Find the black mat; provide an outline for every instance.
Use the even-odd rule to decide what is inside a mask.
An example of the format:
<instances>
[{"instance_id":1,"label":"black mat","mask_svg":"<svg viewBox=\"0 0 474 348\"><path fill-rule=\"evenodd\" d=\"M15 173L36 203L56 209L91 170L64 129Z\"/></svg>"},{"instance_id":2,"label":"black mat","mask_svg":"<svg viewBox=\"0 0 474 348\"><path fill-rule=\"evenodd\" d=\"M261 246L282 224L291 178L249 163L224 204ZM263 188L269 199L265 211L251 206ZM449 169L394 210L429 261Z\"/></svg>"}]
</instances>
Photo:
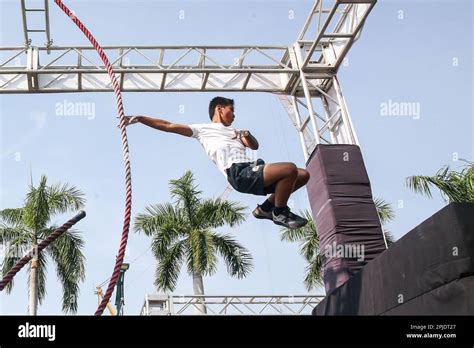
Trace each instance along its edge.
<instances>
[{"instance_id":1,"label":"black mat","mask_svg":"<svg viewBox=\"0 0 474 348\"><path fill-rule=\"evenodd\" d=\"M451 203L417 226L375 259L366 264L364 268L320 302L313 310L313 315L459 315L474 314L474 203Z\"/></svg>"}]
</instances>

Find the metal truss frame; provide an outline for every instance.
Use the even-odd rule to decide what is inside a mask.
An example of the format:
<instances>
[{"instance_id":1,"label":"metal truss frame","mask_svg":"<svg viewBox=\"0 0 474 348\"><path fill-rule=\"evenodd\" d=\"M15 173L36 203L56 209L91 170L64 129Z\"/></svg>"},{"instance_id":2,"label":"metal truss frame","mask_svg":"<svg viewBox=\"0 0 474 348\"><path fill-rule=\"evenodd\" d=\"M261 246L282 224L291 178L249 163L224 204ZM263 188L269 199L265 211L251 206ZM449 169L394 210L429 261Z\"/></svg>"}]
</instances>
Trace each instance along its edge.
<instances>
[{"instance_id":1,"label":"metal truss frame","mask_svg":"<svg viewBox=\"0 0 474 348\"><path fill-rule=\"evenodd\" d=\"M139 315L186 315L195 314L218 315L310 315L312 310L325 296L311 295L296 295L292 296L284 295L249 295L245 296L237 295L201 295L183 296L161 295L146 295L144 303ZM202 308L206 308L206 313L202 313Z\"/></svg>"},{"instance_id":2,"label":"metal truss frame","mask_svg":"<svg viewBox=\"0 0 474 348\"><path fill-rule=\"evenodd\" d=\"M377 0L316 0L294 45L252 46L247 45L233 46L108 46L103 49L111 61L123 92L210 92L214 91L253 92L270 92L278 96L299 134L305 161L318 143L334 144L338 143L359 144L337 76L337 72L351 46L359 37L365 21ZM27 14L34 10L25 8L25 0L21 0L25 40L25 47L0 47L0 93L57 93L80 92L112 92L111 82L93 47L52 46L49 31L48 1L44 0L44 9L45 17L47 42L44 47L31 46L28 34L31 30L27 28Z\"/></svg>"}]
</instances>

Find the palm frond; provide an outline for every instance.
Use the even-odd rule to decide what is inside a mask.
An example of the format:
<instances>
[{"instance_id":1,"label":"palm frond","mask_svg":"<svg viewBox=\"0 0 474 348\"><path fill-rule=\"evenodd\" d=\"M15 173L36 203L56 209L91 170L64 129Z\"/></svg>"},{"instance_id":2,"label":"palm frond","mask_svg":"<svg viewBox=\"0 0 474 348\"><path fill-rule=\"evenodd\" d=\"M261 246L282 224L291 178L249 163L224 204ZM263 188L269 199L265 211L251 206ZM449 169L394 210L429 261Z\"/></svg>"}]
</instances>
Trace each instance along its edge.
<instances>
[{"instance_id":1,"label":"palm frond","mask_svg":"<svg viewBox=\"0 0 474 348\"><path fill-rule=\"evenodd\" d=\"M386 230L384 230L384 233L387 244L387 247L389 247L393 244L394 244L396 240L394 236L390 231Z\"/></svg>"},{"instance_id":2,"label":"palm frond","mask_svg":"<svg viewBox=\"0 0 474 348\"><path fill-rule=\"evenodd\" d=\"M311 214L309 210L305 210L299 213L306 218L308 222L305 226L296 229L282 228L280 238L283 241L294 242L298 242L300 246L300 253L308 262L314 258L319 252L319 237L317 233L316 226L313 219Z\"/></svg>"},{"instance_id":3,"label":"palm frond","mask_svg":"<svg viewBox=\"0 0 474 348\"><path fill-rule=\"evenodd\" d=\"M170 245L181 237L184 237L189 229L189 224L185 221L184 214L181 210L168 203L163 204L151 205L145 208L146 213L138 214L135 219L134 230L137 232L143 231L147 236L152 236L152 250L155 255L158 255L166 252Z\"/></svg>"},{"instance_id":4,"label":"palm frond","mask_svg":"<svg viewBox=\"0 0 474 348\"><path fill-rule=\"evenodd\" d=\"M173 291L175 288L179 277L180 269L186 253L186 249L188 248L186 240L182 240L175 243L169 248L166 251L159 254L155 254L155 256L158 261L157 267L155 273L155 284L159 290L166 291Z\"/></svg>"},{"instance_id":5,"label":"palm frond","mask_svg":"<svg viewBox=\"0 0 474 348\"><path fill-rule=\"evenodd\" d=\"M2 265L2 277L6 275L10 270L23 255L31 249L31 245L30 240L28 236L24 234L20 234L6 244L5 254L3 258ZM13 285L14 279L7 285L6 290L8 294L11 292Z\"/></svg>"},{"instance_id":6,"label":"palm frond","mask_svg":"<svg viewBox=\"0 0 474 348\"><path fill-rule=\"evenodd\" d=\"M324 285L323 279L322 260L318 253L307 265L305 271L305 276L304 283L308 291L314 288Z\"/></svg>"},{"instance_id":7,"label":"palm frond","mask_svg":"<svg viewBox=\"0 0 474 348\"><path fill-rule=\"evenodd\" d=\"M169 183L171 196L176 200L176 204L182 206L187 215L188 220L193 224L195 217L194 215L199 203L200 196L202 192L197 189L197 185L194 184L194 177L191 171L187 170L181 178L177 179L172 179Z\"/></svg>"},{"instance_id":8,"label":"palm frond","mask_svg":"<svg viewBox=\"0 0 474 348\"><path fill-rule=\"evenodd\" d=\"M466 161L467 165L459 172L453 170L449 170L449 166L444 166L433 176L427 176L421 175L406 177L406 185L415 192L423 194L431 198L432 196L430 189L430 186L437 187L440 191L444 200L448 203L455 202L474 202L474 166L472 162Z\"/></svg>"},{"instance_id":9,"label":"palm frond","mask_svg":"<svg viewBox=\"0 0 474 348\"><path fill-rule=\"evenodd\" d=\"M77 299L80 291L79 287L79 283L85 280L85 257L82 251L84 247L84 241L79 231L70 229L62 235L46 249L55 263L57 276L61 283L63 291L62 304L62 311L65 313L76 313L78 306ZM42 232L46 236L56 228L52 227Z\"/></svg>"},{"instance_id":10,"label":"palm frond","mask_svg":"<svg viewBox=\"0 0 474 348\"><path fill-rule=\"evenodd\" d=\"M252 261L252 257L248 250L245 248L229 235L224 235L215 233L213 236L215 246L217 251L221 256L224 260L226 264L228 273L238 278L243 278L249 274L253 267Z\"/></svg>"},{"instance_id":11,"label":"palm frond","mask_svg":"<svg viewBox=\"0 0 474 348\"><path fill-rule=\"evenodd\" d=\"M188 267L188 274L196 273L201 274L201 269L200 265L203 258L203 251L200 246L200 239L199 230L192 229L187 239L189 240Z\"/></svg>"},{"instance_id":12,"label":"palm frond","mask_svg":"<svg viewBox=\"0 0 474 348\"><path fill-rule=\"evenodd\" d=\"M9 227L4 224L0 224L0 244L7 244L22 236L28 236L29 232L24 228L20 227Z\"/></svg>"},{"instance_id":13,"label":"palm frond","mask_svg":"<svg viewBox=\"0 0 474 348\"><path fill-rule=\"evenodd\" d=\"M423 194L431 198L432 194L429 186L431 178L428 176L411 176L407 178L406 179L406 185L415 192Z\"/></svg>"},{"instance_id":14,"label":"palm frond","mask_svg":"<svg viewBox=\"0 0 474 348\"><path fill-rule=\"evenodd\" d=\"M199 205L196 212L196 225L206 228L215 228L220 227L226 224L232 227L235 227L245 221L245 211L246 207L242 206L237 202L225 200L221 200L219 197L215 199L207 199L202 201Z\"/></svg>"},{"instance_id":15,"label":"palm frond","mask_svg":"<svg viewBox=\"0 0 474 348\"><path fill-rule=\"evenodd\" d=\"M310 233L310 226L307 226L313 221L309 221L308 224L300 228L295 229L287 228L285 227L280 230L280 239L281 241L292 242L299 242L309 235Z\"/></svg>"},{"instance_id":16,"label":"palm frond","mask_svg":"<svg viewBox=\"0 0 474 348\"><path fill-rule=\"evenodd\" d=\"M170 247L172 245L178 241L179 240L180 240L177 235L172 234L168 233L161 233L153 236L151 248L152 252L156 255L165 255Z\"/></svg>"},{"instance_id":17,"label":"palm frond","mask_svg":"<svg viewBox=\"0 0 474 348\"><path fill-rule=\"evenodd\" d=\"M43 175L37 188L36 188L31 185L29 191L26 196L24 211L24 221L27 226L34 231L38 231L46 227L46 225L50 219L51 212L50 211L48 202L47 185L47 178Z\"/></svg>"},{"instance_id":18,"label":"palm frond","mask_svg":"<svg viewBox=\"0 0 474 348\"><path fill-rule=\"evenodd\" d=\"M188 265L188 273L191 274L195 273L201 275L208 274L206 275L211 275L215 273L217 267L216 250L216 245L215 245L212 232L205 230L193 230L189 237L190 245L189 252L191 256L189 260L193 260Z\"/></svg>"},{"instance_id":19,"label":"palm frond","mask_svg":"<svg viewBox=\"0 0 474 348\"><path fill-rule=\"evenodd\" d=\"M72 211L76 211L80 209L84 206L85 202L84 193L76 187L67 183L62 184L58 183L47 188L48 203L51 214L63 213Z\"/></svg>"},{"instance_id":20,"label":"palm frond","mask_svg":"<svg viewBox=\"0 0 474 348\"><path fill-rule=\"evenodd\" d=\"M306 237L300 245L301 249L301 253L305 260L309 262L317 256L320 252L320 242L319 237L316 232L314 232Z\"/></svg>"},{"instance_id":21,"label":"palm frond","mask_svg":"<svg viewBox=\"0 0 474 348\"><path fill-rule=\"evenodd\" d=\"M22 226L23 224L23 217L24 209L22 208L14 208L12 209L6 209L0 210L0 221L1 221L11 226Z\"/></svg>"},{"instance_id":22,"label":"palm frond","mask_svg":"<svg viewBox=\"0 0 474 348\"><path fill-rule=\"evenodd\" d=\"M380 198L376 198L375 197L374 202L381 224L383 225L392 220L395 218L395 214L393 209L389 203Z\"/></svg>"},{"instance_id":23,"label":"palm frond","mask_svg":"<svg viewBox=\"0 0 474 348\"><path fill-rule=\"evenodd\" d=\"M20 258L16 253L11 252L11 249L9 253L8 250L2 262L2 278L7 274L10 269L12 269L17 262ZM10 282L5 288L6 294L10 294L14 284L14 277Z\"/></svg>"},{"instance_id":24,"label":"palm frond","mask_svg":"<svg viewBox=\"0 0 474 348\"><path fill-rule=\"evenodd\" d=\"M176 207L169 203L162 204L150 205L145 208L145 213L141 213L136 216L134 223L134 228L135 232L144 232L146 235L151 236L157 234L167 234L171 236L179 235L181 230L186 228L188 224L185 219L183 211L178 207Z\"/></svg>"}]
</instances>

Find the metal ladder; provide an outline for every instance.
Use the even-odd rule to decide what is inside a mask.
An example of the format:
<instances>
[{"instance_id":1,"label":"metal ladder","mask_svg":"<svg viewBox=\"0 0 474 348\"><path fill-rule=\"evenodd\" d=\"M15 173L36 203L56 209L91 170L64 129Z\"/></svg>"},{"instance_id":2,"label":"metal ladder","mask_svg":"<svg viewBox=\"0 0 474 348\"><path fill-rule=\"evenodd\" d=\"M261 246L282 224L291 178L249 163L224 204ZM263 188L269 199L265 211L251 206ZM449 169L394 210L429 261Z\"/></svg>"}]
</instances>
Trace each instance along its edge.
<instances>
[{"instance_id":1,"label":"metal ladder","mask_svg":"<svg viewBox=\"0 0 474 348\"><path fill-rule=\"evenodd\" d=\"M29 33L39 33L44 32L46 37L46 42L43 44L48 48L52 45L53 41L50 36L49 19L49 11L48 0L44 0L43 3L44 7L32 8L26 8L25 0L20 0L21 4L22 18L24 33L24 40L25 38L24 44L26 48L30 47L32 43L32 39L29 37ZM28 28L28 14L34 12L44 12L44 29L32 29ZM48 55L50 51L48 49Z\"/></svg>"}]
</instances>

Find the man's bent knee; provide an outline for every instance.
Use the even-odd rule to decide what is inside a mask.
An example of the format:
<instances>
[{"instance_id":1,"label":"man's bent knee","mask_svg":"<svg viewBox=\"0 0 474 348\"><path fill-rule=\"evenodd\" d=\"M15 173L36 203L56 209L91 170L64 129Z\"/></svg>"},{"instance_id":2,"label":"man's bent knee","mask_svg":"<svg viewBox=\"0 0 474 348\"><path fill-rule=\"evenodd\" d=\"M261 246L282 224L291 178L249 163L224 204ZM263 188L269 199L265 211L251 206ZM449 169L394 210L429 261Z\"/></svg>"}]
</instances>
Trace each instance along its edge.
<instances>
[{"instance_id":1,"label":"man's bent knee","mask_svg":"<svg viewBox=\"0 0 474 348\"><path fill-rule=\"evenodd\" d=\"M295 178L298 176L298 170L297 166L293 163L288 163L287 168L287 176Z\"/></svg>"},{"instance_id":2,"label":"man's bent knee","mask_svg":"<svg viewBox=\"0 0 474 348\"><path fill-rule=\"evenodd\" d=\"M298 175L302 178L301 179L304 183L305 184L309 181L310 177L310 172L305 169L300 169L297 171L299 171Z\"/></svg>"}]
</instances>

